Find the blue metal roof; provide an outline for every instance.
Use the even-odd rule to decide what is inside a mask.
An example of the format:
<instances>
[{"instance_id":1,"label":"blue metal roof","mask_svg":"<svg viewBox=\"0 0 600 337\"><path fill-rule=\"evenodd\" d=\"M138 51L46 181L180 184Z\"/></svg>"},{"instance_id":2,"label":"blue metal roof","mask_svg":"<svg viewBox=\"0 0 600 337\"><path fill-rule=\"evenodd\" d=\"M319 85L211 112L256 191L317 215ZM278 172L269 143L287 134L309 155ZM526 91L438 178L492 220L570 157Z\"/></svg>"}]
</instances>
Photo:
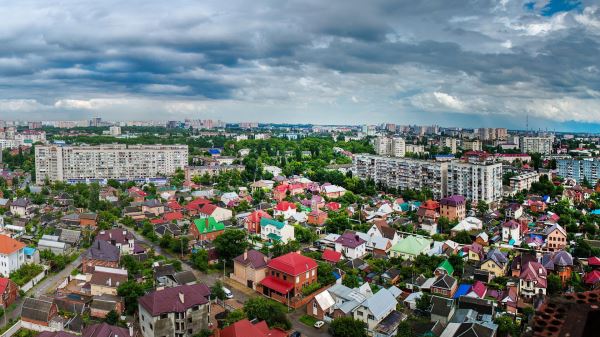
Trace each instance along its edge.
<instances>
[{"instance_id":1,"label":"blue metal roof","mask_svg":"<svg viewBox=\"0 0 600 337\"><path fill-rule=\"evenodd\" d=\"M458 288L453 297L455 299L459 298L461 296L465 295L470 291L471 287L471 285L469 284L460 284Z\"/></svg>"}]
</instances>

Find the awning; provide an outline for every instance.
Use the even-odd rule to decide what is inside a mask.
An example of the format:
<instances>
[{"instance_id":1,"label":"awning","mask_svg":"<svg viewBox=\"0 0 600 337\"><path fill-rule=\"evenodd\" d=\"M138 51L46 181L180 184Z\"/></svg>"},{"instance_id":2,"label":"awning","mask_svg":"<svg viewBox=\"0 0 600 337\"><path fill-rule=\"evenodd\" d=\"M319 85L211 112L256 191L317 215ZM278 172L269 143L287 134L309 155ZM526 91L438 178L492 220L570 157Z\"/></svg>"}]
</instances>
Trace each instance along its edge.
<instances>
[{"instance_id":1,"label":"awning","mask_svg":"<svg viewBox=\"0 0 600 337\"><path fill-rule=\"evenodd\" d=\"M283 294L287 294L288 293L293 289L294 285L291 283L282 280L272 276L268 276L261 281L260 284L279 293Z\"/></svg>"}]
</instances>

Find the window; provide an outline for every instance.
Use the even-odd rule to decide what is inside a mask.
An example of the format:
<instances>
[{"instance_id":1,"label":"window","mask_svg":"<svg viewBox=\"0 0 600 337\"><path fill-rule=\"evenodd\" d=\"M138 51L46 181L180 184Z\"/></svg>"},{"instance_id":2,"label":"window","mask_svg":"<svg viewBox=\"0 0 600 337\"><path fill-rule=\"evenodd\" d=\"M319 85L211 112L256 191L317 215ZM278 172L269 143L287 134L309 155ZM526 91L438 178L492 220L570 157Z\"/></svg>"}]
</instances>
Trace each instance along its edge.
<instances>
[{"instance_id":1,"label":"window","mask_svg":"<svg viewBox=\"0 0 600 337\"><path fill-rule=\"evenodd\" d=\"M315 276L316 272L316 271L314 268L312 271L312 276Z\"/></svg>"},{"instance_id":2,"label":"window","mask_svg":"<svg viewBox=\"0 0 600 337\"><path fill-rule=\"evenodd\" d=\"M306 279L308 279L310 275L310 273L308 272L306 272Z\"/></svg>"},{"instance_id":3,"label":"window","mask_svg":"<svg viewBox=\"0 0 600 337\"><path fill-rule=\"evenodd\" d=\"M364 315L362 311L357 311L357 315L362 317Z\"/></svg>"},{"instance_id":4,"label":"window","mask_svg":"<svg viewBox=\"0 0 600 337\"><path fill-rule=\"evenodd\" d=\"M149 326L150 330L153 330L153 326L150 322Z\"/></svg>"},{"instance_id":5,"label":"window","mask_svg":"<svg viewBox=\"0 0 600 337\"><path fill-rule=\"evenodd\" d=\"M296 278L296 283L298 284L300 281L300 279L298 275Z\"/></svg>"},{"instance_id":6,"label":"window","mask_svg":"<svg viewBox=\"0 0 600 337\"><path fill-rule=\"evenodd\" d=\"M192 309L192 311L198 311L199 310L199 306L194 306Z\"/></svg>"},{"instance_id":7,"label":"window","mask_svg":"<svg viewBox=\"0 0 600 337\"><path fill-rule=\"evenodd\" d=\"M166 314L161 314L160 317L160 319L164 319L168 317L168 314L164 313Z\"/></svg>"},{"instance_id":8,"label":"window","mask_svg":"<svg viewBox=\"0 0 600 337\"><path fill-rule=\"evenodd\" d=\"M375 318L373 315L369 314L368 316L368 320L374 320Z\"/></svg>"}]
</instances>

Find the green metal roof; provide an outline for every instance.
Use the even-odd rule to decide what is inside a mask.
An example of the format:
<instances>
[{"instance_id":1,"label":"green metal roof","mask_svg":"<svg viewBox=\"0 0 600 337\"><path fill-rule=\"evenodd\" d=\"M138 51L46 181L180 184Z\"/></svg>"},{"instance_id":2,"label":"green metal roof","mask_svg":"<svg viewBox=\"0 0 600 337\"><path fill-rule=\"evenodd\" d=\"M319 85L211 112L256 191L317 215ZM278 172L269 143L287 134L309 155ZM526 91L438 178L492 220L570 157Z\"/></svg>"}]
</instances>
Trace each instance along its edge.
<instances>
[{"instance_id":1,"label":"green metal roof","mask_svg":"<svg viewBox=\"0 0 600 337\"><path fill-rule=\"evenodd\" d=\"M414 255L418 255L423 252L430 247L432 240L420 237L415 237L417 236L410 235L401 240L397 243L391 248L394 251L404 254Z\"/></svg>"},{"instance_id":2,"label":"green metal roof","mask_svg":"<svg viewBox=\"0 0 600 337\"><path fill-rule=\"evenodd\" d=\"M274 233L270 233L266 236L270 239L274 241L281 241L281 236L278 235Z\"/></svg>"},{"instance_id":3,"label":"green metal roof","mask_svg":"<svg viewBox=\"0 0 600 337\"><path fill-rule=\"evenodd\" d=\"M445 269L448 275L452 275L454 271L453 267L447 259L440 263L437 268Z\"/></svg>"},{"instance_id":4,"label":"green metal roof","mask_svg":"<svg viewBox=\"0 0 600 337\"><path fill-rule=\"evenodd\" d=\"M202 218L196 219L194 220L194 224L198 230L200 234L204 234L219 231L221 231L225 229L225 225L223 223L217 222L215 218L213 217L210 217L206 218ZM207 220L208 222L208 227L207 224Z\"/></svg>"},{"instance_id":5,"label":"green metal roof","mask_svg":"<svg viewBox=\"0 0 600 337\"><path fill-rule=\"evenodd\" d=\"M284 223L273 219L269 219L265 217L262 217L260 221L260 225L261 227L265 227L269 225L277 227L278 229L282 229L285 225Z\"/></svg>"}]
</instances>

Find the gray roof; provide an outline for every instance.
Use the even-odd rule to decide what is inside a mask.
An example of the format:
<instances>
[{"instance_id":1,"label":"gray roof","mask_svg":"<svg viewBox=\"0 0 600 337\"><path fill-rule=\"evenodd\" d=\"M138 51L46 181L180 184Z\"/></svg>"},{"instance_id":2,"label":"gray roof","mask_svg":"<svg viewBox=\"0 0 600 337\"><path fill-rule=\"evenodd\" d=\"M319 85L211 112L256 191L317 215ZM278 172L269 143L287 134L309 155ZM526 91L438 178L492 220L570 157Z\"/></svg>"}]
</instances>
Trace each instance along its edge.
<instances>
[{"instance_id":1,"label":"gray roof","mask_svg":"<svg viewBox=\"0 0 600 337\"><path fill-rule=\"evenodd\" d=\"M60 241L65 242L72 244L77 243L80 239L81 235L81 231L66 229L62 229L60 233Z\"/></svg>"},{"instance_id":2,"label":"gray roof","mask_svg":"<svg viewBox=\"0 0 600 337\"><path fill-rule=\"evenodd\" d=\"M448 317L450 314L454 306L454 300L437 296L432 296L431 299L432 306L431 309L431 314L444 317Z\"/></svg>"},{"instance_id":3,"label":"gray roof","mask_svg":"<svg viewBox=\"0 0 600 337\"><path fill-rule=\"evenodd\" d=\"M96 240L88 250L84 253L86 258L99 260L110 261L118 261L120 254L120 249L116 247L105 241L100 240Z\"/></svg>"},{"instance_id":4,"label":"gray roof","mask_svg":"<svg viewBox=\"0 0 600 337\"><path fill-rule=\"evenodd\" d=\"M197 279L193 272L189 271L182 271L173 275L173 277L178 284L180 285L192 283L197 282Z\"/></svg>"},{"instance_id":5,"label":"gray roof","mask_svg":"<svg viewBox=\"0 0 600 337\"><path fill-rule=\"evenodd\" d=\"M49 317L53 302L43 299L39 299L27 297L23 304L21 316L24 318L37 321L44 322L48 322L51 317Z\"/></svg>"},{"instance_id":6,"label":"gray roof","mask_svg":"<svg viewBox=\"0 0 600 337\"><path fill-rule=\"evenodd\" d=\"M389 311L394 309L398 303L393 294L388 290L384 288L380 290L372 296L365 300L361 305L369 309L373 315L377 320L381 320Z\"/></svg>"},{"instance_id":7,"label":"gray roof","mask_svg":"<svg viewBox=\"0 0 600 337\"><path fill-rule=\"evenodd\" d=\"M446 289L450 289L457 283L456 279L446 274L439 276L437 280L433 283L432 287L442 288Z\"/></svg>"}]
</instances>

